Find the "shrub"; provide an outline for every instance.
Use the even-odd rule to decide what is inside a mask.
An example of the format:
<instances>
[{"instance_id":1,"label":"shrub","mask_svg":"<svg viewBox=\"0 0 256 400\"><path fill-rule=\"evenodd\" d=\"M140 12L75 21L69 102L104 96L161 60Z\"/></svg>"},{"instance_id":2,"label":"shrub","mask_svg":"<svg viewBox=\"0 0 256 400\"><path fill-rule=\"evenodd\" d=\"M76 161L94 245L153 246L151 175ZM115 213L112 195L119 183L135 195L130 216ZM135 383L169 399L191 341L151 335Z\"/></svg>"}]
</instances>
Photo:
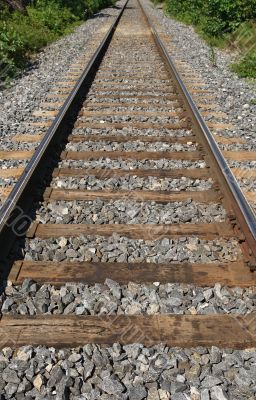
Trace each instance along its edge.
<instances>
[{"instance_id":1,"label":"shrub","mask_svg":"<svg viewBox=\"0 0 256 400\"><path fill-rule=\"evenodd\" d=\"M17 67L22 67L24 60L24 54L25 46L21 36L13 29L9 27L6 23L2 23L0 30L0 49L1 69L1 79L6 78L2 76L3 72L9 76L12 76L15 72Z\"/></svg>"},{"instance_id":2,"label":"shrub","mask_svg":"<svg viewBox=\"0 0 256 400\"><path fill-rule=\"evenodd\" d=\"M223 44L231 44L243 54L246 54L236 63L232 67L233 71L237 72L241 77L256 77L256 58L255 54L256 38L256 29L254 21L256 17L256 0L165 0L165 6L168 13L178 19L185 23L194 25L200 35L207 40L210 45L224 46Z\"/></svg>"},{"instance_id":3,"label":"shrub","mask_svg":"<svg viewBox=\"0 0 256 400\"><path fill-rule=\"evenodd\" d=\"M205 35L218 37L230 32L235 31L242 22L256 17L256 0L176 0L166 0L166 7L168 12L178 18L185 21L199 26Z\"/></svg>"},{"instance_id":4,"label":"shrub","mask_svg":"<svg viewBox=\"0 0 256 400\"><path fill-rule=\"evenodd\" d=\"M82 22L88 16L94 13L103 7L113 4L114 0L41 0L27 1L28 5L26 14L22 14L18 11L12 12L7 8L4 1L0 0L0 75L3 75L3 70L8 72L9 77L13 75L17 68L23 68L31 54L62 35L71 31L73 27Z\"/></svg>"},{"instance_id":5,"label":"shrub","mask_svg":"<svg viewBox=\"0 0 256 400\"><path fill-rule=\"evenodd\" d=\"M57 36L46 26L42 20L40 20L34 12L28 9L28 16L23 16L17 12L13 13L12 18L8 22L8 29L16 32L22 40L24 44L24 50L27 52L32 52L37 50L44 46Z\"/></svg>"},{"instance_id":6,"label":"shrub","mask_svg":"<svg viewBox=\"0 0 256 400\"><path fill-rule=\"evenodd\" d=\"M52 32L56 34L60 34L64 32L67 26L76 22L79 18L74 15L67 7L62 7L59 3L54 1L50 1L38 0L35 7L28 7L28 11L31 21L36 21L41 23Z\"/></svg>"},{"instance_id":7,"label":"shrub","mask_svg":"<svg viewBox=\"0 0 256 400\"><path fill-rule=\"evenodd\" d=\"M256 51L249 53L245 56L239 61L238 62L231 65L231 69L235 72L241 77L256 78Z\"/></svg>"}]
</instances>

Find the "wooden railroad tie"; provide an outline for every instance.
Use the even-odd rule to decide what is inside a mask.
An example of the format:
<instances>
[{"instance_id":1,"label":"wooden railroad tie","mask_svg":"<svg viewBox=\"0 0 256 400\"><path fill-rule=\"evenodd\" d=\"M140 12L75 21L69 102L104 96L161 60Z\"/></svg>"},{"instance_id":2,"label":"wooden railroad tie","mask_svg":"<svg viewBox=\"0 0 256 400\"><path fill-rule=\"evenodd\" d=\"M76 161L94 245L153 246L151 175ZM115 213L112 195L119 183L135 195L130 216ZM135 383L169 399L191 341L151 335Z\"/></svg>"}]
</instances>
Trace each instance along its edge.
<instances>
[{"instance_id":1,"label":"wooden railroad tie","mask_svg":"<svg viewBox=\"0 0 256 400\"><path fill-rule=\"evenodd\" d=\"M234 349L244 349L256 346L255 324L256 313L247 316L218 314L212 315L153 315L125 316L121 315L115 316L84 316L68 315L57 316L53 315L28 317L22 316L3 316L0 321L1 347L30 345L35 346L44 345L57 348L81 346L81 343L94 343L111 345L118 342L122 344L139 343L150 346L163 343L171 347L217 346L226 348L230 347Z\"/></svg>"}]
</instances>

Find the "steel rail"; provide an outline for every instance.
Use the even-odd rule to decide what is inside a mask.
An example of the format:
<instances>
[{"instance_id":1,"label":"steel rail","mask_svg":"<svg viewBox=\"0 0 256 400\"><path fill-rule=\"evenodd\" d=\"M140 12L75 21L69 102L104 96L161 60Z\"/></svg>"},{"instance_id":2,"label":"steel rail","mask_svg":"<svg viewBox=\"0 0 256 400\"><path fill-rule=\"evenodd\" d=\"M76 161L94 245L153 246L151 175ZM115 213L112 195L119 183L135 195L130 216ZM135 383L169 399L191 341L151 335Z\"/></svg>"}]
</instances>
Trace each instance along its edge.
<instances>
[{"instance_id":1,"label":"steel rail","mask_svg":"<svg viewBox=\"0 0 256 400\"><path fill-rule=\"evenodd\" d=\"M84 70L81 74L72 90L65 101L39 145L35 152L28 163L0 210L0 234L1 256L1 260L5 259L2 253L6 253L8 245L6 238L6 230L9 230L12 225L13 214L19 207L19 211L24 208L18 206L20 199L24 196L29 197L28 189L32 179L36 172L39 168L46 154L54 140L57 136L61 136L67 117L71 113L78 98L81 97L81 92L92 74L96 73L96 66L100 61L112 37L116 27L120 19L127 4L128 0L126 1L95 52Z\"/></svg>"},{"instance_id":2,"label":"steel rail","mask_svg":"<svg viewBox=\"0 0 256 400\"><path fill-rule=\"evenodd\" d=\"M217 176L224 185L224 188L227 193L228 197L231 202L238 222L248 244L252 254L256 259L256 216L250 205L244 195L238 183L229 166L212 134L197 107L191 95L179 74L175 65L165 45L161 39L152 21L140 0L138 0L145 17L150 27L154 40L168 67L186 104L188 111L204 142L208 149L208 152L211 157L211 160L217 168ZM248 260L249 265L252 270L256 269L255 259Z\"/></svg>"}]
</instances>

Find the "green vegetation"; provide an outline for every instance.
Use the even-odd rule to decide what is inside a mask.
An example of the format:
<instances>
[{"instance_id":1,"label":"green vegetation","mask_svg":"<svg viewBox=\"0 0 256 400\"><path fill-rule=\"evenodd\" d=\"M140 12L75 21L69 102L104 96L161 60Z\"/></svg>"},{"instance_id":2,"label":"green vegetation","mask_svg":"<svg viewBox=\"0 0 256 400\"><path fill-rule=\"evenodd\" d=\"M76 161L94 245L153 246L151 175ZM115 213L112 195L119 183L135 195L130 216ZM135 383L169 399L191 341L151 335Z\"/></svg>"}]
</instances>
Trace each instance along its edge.
<instances>
[{"instance_id":1,"label":"green vegetation","mask_svg":"<svg viewBox=\"0 0 256 400\"><path fill-rule=\"evenodd\" d=\"M34 0L29 2L24 12L12 10L6 4L5 0L0 0L0 61L1 59L0 70L1 78L8 78L14 75L17 71L25 66L32 54L40 49L47 44L55 40L61 36L71 32L74 28L89 16L96 12L101 8L106 7L111 4L113 4L113 0Z\"/></svg>"},{"instance_id":2,"label":"green vegetation","mask_svg":"<svg viewBox=\"0 0 256 400\"><path fill-rule=\"evenodd\" d=\"M255 23L256 17L256 0L165 0L165 8L168 14L185 23L194 25L198 33L212 46L224 47L229 46L235 47L241 56L236 63L230 67L242 77L251 77L256 78L256 27ZM154 0L155 4L158 0Z\"/></svg>"},{"instance_id":3,"label":"green vegetation","mask_svg":"<svg viewBox=\"0 0 256 400\"><path fill-rule=\"evenodd\" d=\"M231 69L235 72L240 76L243 77L247 77L256 78L256 52L254 51L253 53L249 53L245 56L238 62L235 63L231 65Z\"/></svg>"},{"instance_id":4,"label":"green vegetation","mask_svg":"<svg viewBox=\"0 0 256 400\"><path fill-rule=\"evenodd\" d=\"M252 21L248 21L250 22L245 22L239 26L239 27L230 37L230 42L232 46L239 50L241 55L239 61L231 65L231 69L235 72L242 77L249 77L256 78L256 23Z\"/></svg>"}]
</instances>

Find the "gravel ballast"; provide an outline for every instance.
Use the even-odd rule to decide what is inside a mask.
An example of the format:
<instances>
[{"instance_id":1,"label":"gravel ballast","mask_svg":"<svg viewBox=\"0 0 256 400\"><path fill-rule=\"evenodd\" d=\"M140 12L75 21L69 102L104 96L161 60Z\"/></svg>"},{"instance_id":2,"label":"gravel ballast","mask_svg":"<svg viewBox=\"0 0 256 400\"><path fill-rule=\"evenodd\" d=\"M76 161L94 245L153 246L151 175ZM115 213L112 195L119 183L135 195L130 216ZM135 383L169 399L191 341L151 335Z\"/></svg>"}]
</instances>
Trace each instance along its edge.
<instances>
[{"instance_id":1,"label":"gravel ballast","mask_svg":"<svg viewBox=\"0 0 256 400\"><path fill-rule=\"evenodd\" d=\"M212 240L205 240L194 237L184 237L177 239L169 239L165 237L164 228L163 233L159 233L159 239L146 240L138 239L131 239L115 234L109 237L97 236L90 235L67 238L62 237L46 239L35 238L30 240L26 239L24 248L23 241L17 242L12 257L20 257L21 253L25 252L25 259L29 260L50 261L61 261L68 260L72 261L133 262L150 262L161 263L182 261L207 263L214 262L225 262L234 261L242 254L237 239L224 240L220 239Z\"/></svg>"},{"instance_id":2,"label":"gravel ballast","mask_svg":"<svg viewBox=\"0 0 256 400\"><path fill-rule=\"evenodd\" d=\"M51 187L73 189L93 189L97 190L100 189L139 190L154 190L171 191L169 190L178 191L187 191L208 190L212 188L212 179L206 180L194 179L183 177L179 179L149 177L143 178L135 176L114 177L107 179L99 179L92 176L86 176L83 178L75 178L71 177L63 178L54 178L51 183Z\"/></svg>"},{"instance_id":3,"label":"gravel ballast","mask_svg":"<svg viewBox=\"0 0 256 400\"><path fill-rule=\"evenodd\" d=\"M40 285L30 280L25 279L22 286L8 286L3 296L2 314L34 315L47 314L53 314L100 315L134 315L145 314L149 315L162 314L203 314L232 313L245 314L256 311L256 289L252 287L247 289L222 287L219 283L212 287L197 287L193 285L163 284L156 282L152 284L138 284L131 282L127 285L120 285L111 279L107 279L104 284L87 285L81 284L67 284L59 288L49 285Z\"/></svg>"},{"instance_id":4,"label":"gravel ballast","mask_svg":"<svg viewBox=\"0 0 256 400\"><path fill-rule=\"evenodd\" d=\"M0 356L0 385L4 398L9 399L15 394L15 400L31 399L64 400L141 400L145 399L152 400L254 400L256 393L255 383L256 365L256 349L238 350L200 347L189 349L170 348L163 345L148 347L138 344L125 345L115 344L109 347L87 344L80 348L59 350L43 346L37 347L27 346L19 348L15 352L10 348L4 348Z\"/></svg>"},{"instance_id":5,"label":"gravel ballast","mask_svg":"<svg viewBox=\"0 0 256 400\"><path fill-rule=\"evenodd\" d=\"M105 158L102 157L96 160L64 160L58 164L60 168L64 167L77 168L94 168L117 169L131 170L136 169L182 169L201 168L205 168L206 164L203 160L197 161L195 162L183 160L170 160L166 159L154 160L144 159L146 160L141 160L123 159L119 157L115 160L116 159L111 159L106 156Z\"/></svg>"},{"instance_id":6,"label":"gravel ballast","mask_svg":"<svg viewBox=\"0 0 256 400\"><path fill-rule=\"evenodd\" d=\"M196 145L190 144L175 144L155 142L156 143L151 143L136 141L137 140L124 143L120 143L113 141L104 141L100 140L95 142L88 140L85 142L73 143L69 143L66 147L66 151L95 151L99 150L110 151L154 151L156 152L161 151L161 152L166 151L170 152L183 151L196 151Z\"/></svg>"},{"instance_id":7,"label":"gravel ballast","mask_svg":"<svg viewBox=\"0 0 256 400\"><path fill-rule=\"evenodd\" d=\"M208 205L196 203L190 200L183 202L177 202L165 204L159 204L152 202L138 202L130 200L128 201L119 200L115 201L112 200L108 202L99 199L94 201L77 201L71 202L61 201L42 204L37 213L37 220L43 223L69 223L104 224L113 223L122 224L126 223L131 224L144 224L148 223L161 224L211 222L220 222L225 220L225 211L221 205L217 204L212 204Z\"/></svg>"},{"instance_id":8,"label":"gravel ballast","mask_svg":"<svg viewBox=\"0 0 256 400\"><path fill-rule=\"evenodd\" d=\"M83 135L87 134L94 135L102 135L102 136L106 135L129 136L137 138L142 135L145 136L152 136L167 137L165 138L172 137L184 137L188 136L193 135L192 131L188 129L187 130L183 129L168 129L164 127L160 129L155 128L151 128L145 129L147 128L136 129L132 127L126 127L122 129L118 129L114 127L110 129L104 127L104 122L101 129L91 128L75 128L71 131L75 135Z\"/></svg>"}]
</instances>

